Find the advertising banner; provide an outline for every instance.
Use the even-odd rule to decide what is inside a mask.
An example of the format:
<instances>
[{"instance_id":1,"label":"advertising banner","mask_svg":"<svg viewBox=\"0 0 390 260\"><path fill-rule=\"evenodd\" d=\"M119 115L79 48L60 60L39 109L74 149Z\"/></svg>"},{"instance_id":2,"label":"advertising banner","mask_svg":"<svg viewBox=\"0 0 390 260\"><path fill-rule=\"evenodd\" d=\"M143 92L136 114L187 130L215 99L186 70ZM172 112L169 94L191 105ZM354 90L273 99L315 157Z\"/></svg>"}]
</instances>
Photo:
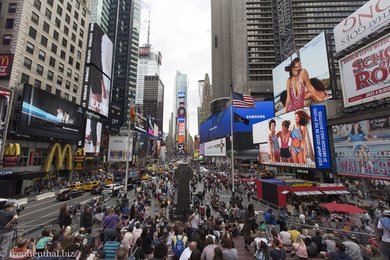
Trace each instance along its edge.
<instances>
[{"instance_id":1,"label":"advertising banner","mask_svg":"<svg viewBox=\"0 0 390 260\"><path fill-rule=\"evenodd\" d=\"M93 65L85 65L85 73L83 87L82 102L82 106L90 110L107 117L109 110L109 103L111 88L111 83L110 79L106 76Z\"/></svg>"},{"instance_id":2,"label":"advertising banner","mask_svg":"<svg viewBox=\"0 0 390 260\"><path fill-rule=\"evenodd\" d=\"M316 168L312 129L311 113L309 108L305 108L303 109L297 110L254 125L253 128L253 139L255 143L260 143L260 158L259 162L262 164L308 168Z\"/></svg>"},{"instance_id":3,"label":"advertising banner","mask_svg":"<svg viewBox=\"0 0 390 260\"><path fill-rule=\"evenodd\" d=\"M177 154L180 155L184 155L185 154L184 145L185 144L179 143L178 145L178 149Z\"/></svg>"},{"instance_id":4,"label":"advertising banner","mask_svg":"<svg viewBox=\"0 0 390 260\"><path fill-rule=\"evenodd\" d=\"M354 45L364 38L390 24L390 4L388 0L370 0L360 8L345 19L337 25L334 29L334 36L335 42L336 52L339 52L350 46Z\"/></svg>"},{"instance_id":5,"label":"advertising banner","mask_svg":"<svg viewBox=\"0 0 390 260\"><path fill-rule=\"evenodd\" d=\"M178 119L178 123L185 123L185 117L179 117Z\"/></svg>"},{"instance_id":6,"label":"advertising banner","mask_svg":"<svg viewBox=\"0 0 390 260\"><path fill-rule=\"evenodd\" d=\"M154 130L154 119L152 117L148 117L147 120L147 131L148 135L154 136L155 135Z\"/></svg>"},{"instance_id":7,"label":"advertising banner","mask_svg":"<svg viewBox=\"0 0 390 260\"><path fill-rule=\"evenodd\" d=\"M185 132L185 127L186 127L185 123L178 123L178 133L181 134L181 133L184 134Z\"/></svg>"},{"instance_id":8,"label":"advertising banner","mask_svg":"<svg viewBox=\"0 0 390 260\"><path fill-rule=\"evenodd\" d=\"M11 90L4 88L0 86L0 156L2 156L3 151L5 143L4 140L4 135L7 131L6 132L7 128L9 119L8 117L8 113L10 106Z\"/></svg>"},{"instance_id":9,"label":"advertising banner","mask_svg":"<svg viewBox=\"0 0 390 260\"><path fill-rule=\"evenodd\" d=\"M100 151L101 138L102 130L102 124L100 121L99 123L97 119L92 119L88 118L86 121L85 136L85 142L84 144L85 152L88 153L98 154Z\"/></svg>"},{"instance_id":10,"label":"advertising banner","mask_svg":"<svg viewBox=\"0 0 390 260\"><path fill-rule=\"evenodd\" d=\"M180 107L178 110L178 117L185 117L186 115L186 109L184 107Z\"/></svg>"},{"instance_id":11,"label":"advertising banner","mask_svg":"<svg viewBox=\"0 0 390 260\"><path fill-rule=\"evenodd\" d=\"M233 111L236 118L243 118L243 120L234 120L233 127L234 133L244 132L251 133L253 124L269 119L274 117L274 110L272 101L257 101L256 104L256 108L233 108ZM203 143L213 140L228 136L231 132L230 125L230 107L221 112L211 117L205 122L200 126L200 142ZM247 141L251 144L251 139Z\"/></svg>"},{"instance_id":12,"label":"advertising banner","mask_svg":"<svg viewBox=\"0 0 390 260\"><path fill-rule=\"evenodd\" d=\"M130 161L132 160L133 140L134 139L130 138L130 142L129 149L127 156L126 155L127 146L128 138L127 136L110 136L109 138L108 155L108 159L107 157L108 162L126 162L126 158Z\"/></svg>"},{"instance_id":13,"label":"advertising banner","mask_svg":"<svg viewBox=\"0 0 390 260\"><path fill-rule=\"evenodd\" d=\"M272 70L273 78L275 115L279 115L285 113L297 110L309 105L313 102L320 102L332 98L331 83L325 33L321 33L303 47L299 49L299 56L294 54Z\"/></svg>"},{"instance_id":14,"label":"advertising banner","mask_svg":"<svg viewBox=\"0 0 390 260\"><path fill-rule=\"evenodd\" d=\"M185 141L185 134L179 134L178 137L178 143L185 143L186 139Z\"/></svg>"},{"instance_id":15,"label":"advertising banner","mask_svg":"<svg viewBox=\"0 0 390 260\"><path fill-rule=\"evenodd\" d=\"M82 140L83 130L82 126L84 121L82 108L78 106L74 103L64 99L38 88L25 84L21 113L19 121L18 133L24 135L69 140L73 140L77 141Z\"/></svg>"},{"instance_id":16,"label":"advertising banner","mask_svg":"<svg viewBox=\"0 0 390 260\"><path fill-rule=\"evenodd\" d=\"M177 94L178 98L180 98L187 96L186 95L184 91L178 92L178 96Z\"/></svg>"},{"instance_id":17,"label":"advertising banner","mask_svg":"<svg viewBox=\"0 0 390 260\"><path fill-rule=\"evenodd\" d=\"M332 126L334 146L336 156L337 170L338 174L351 175L355 175L359 177L380 178L385 178L390 179L390 116L372 119Z\"/></svg>"},{"instance_id":18,"label":"advertising banner","mask_svg":"<svg viewBox=\"0 0 390 260\"><path fill-rule=\"evenodd\" d=\"M215 141L206 142L204 145L204 156L226 156L226 138L221 138L223 139L213 140Z\"/></svg>"},{"instance_id":19,"label":"advertising banner","mask_svg":"<svg viewBox=\"0 0 390 260\"><path fill-rule=\"evenodd\" d=\"M107 34L105 34L98 24L92 22L89 26L89 32L87 50L86 64L90 64L95 66L107 76L111 80L113 76L111 75L112 71L113 51L113 43L109 38Z\"/></svg>"},{"instance_id":20,"label":"advertising banner","mask_svg":"<svg viewBox=\"0 0 390 260\"><path fill-rule=\"evenodd\" d=\"M390 33L384 37L353 53L345 57L339 61L341 76L341 81L345 107L348 107L376 100L385 98L390 96Z\"/></svg>"},{"instance_id":21,"label":"advertising banner","mask_svg":"<svg viewBox=\"0 0 390 260\"><path fill-rule=\"evenodd\" d=\"M315 105L311 106L311 110L313 130L314 146L315 152L315 156L317 169L330 169L332 165L331 166L331 162L329 144L327 126L326 114L326 110L325 106L321 105Z\"/></svg>"},{"instance_id":22,"label":"advertising banner","mask_svg":"<svg viewBox=\"0 0 390 260\"><path fill-rule=\"evenodd\" d=\"M158 128L157 124L154 123L154 125L153 132L155 137L158 137L159 132L159 128Z\"/></svg>"},{"instance_id":23,"label":"advertising banner","mask_svg":"<svg viewBox=\"0 0 390 260\"><path fill-rule=\"evenodd\" d=\"M9 78L11 73L13 61L13 54L0 54L0 79L5 79Z\"/></svg>"}]
</instances>

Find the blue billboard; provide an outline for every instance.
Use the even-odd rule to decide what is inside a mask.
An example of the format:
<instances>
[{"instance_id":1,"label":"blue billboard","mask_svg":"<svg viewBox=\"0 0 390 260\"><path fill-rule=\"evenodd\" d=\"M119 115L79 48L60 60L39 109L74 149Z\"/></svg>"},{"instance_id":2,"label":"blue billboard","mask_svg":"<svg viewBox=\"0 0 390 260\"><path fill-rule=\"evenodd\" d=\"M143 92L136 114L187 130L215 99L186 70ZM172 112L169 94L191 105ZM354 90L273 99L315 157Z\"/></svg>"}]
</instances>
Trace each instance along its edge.
<instances>
[{"instance_id":1,"label":"blue billboard","mask_svg":"<svg viewBox=\"0 0 390 260\"><path fill-rule=\"evenodd\" d=\"M326 123L326 113L325 106L321 105L312 105L311 108L313 131L314 146L316 155L316 163L317 169L331 169L331 159L330 155L328 135Z\"/></svg>"},{"instance_id":2,"label":"blue billboard","mask_svg":"<svg viewBox=\"0 0 390 260\"><path fill-rule=\"evenodd\" d=\"M233 129L234 133L244 132L248 133L252 132L252 125L259 122L269 119L274 117L274 105L272 101L256 101L256 108L233 108L234 118L234 122ZM221 112L212 116L205 122L200 126L200 142L202 143L217 139L231 135L230 119L231 117L230 106Z\"/></svg>"}]
</instances>

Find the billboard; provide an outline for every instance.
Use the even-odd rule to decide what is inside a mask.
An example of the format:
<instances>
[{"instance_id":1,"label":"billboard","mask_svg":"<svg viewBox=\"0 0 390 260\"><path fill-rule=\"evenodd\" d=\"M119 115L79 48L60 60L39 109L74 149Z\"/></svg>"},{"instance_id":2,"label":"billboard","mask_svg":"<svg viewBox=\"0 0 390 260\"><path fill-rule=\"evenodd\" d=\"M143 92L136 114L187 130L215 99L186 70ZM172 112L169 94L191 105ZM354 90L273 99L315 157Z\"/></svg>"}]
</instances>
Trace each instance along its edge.
<instances>
[{"instance_id":1,"label":"billboard","mask_svg":"<svg viewBox=\"0 0 390 260\"><path fill-rule=\"evenodd\" d=\"M143 47L139 47L139 56L141 57L145 57L149 56L150 51L150 47L149 46L145 46Z\"/></svg>"},{"instance_id":2,"label":"billboard","mask_svg":"<svg viewBox=\"0 0 390 260\"><path fill-rule=\"evenodd\" d=\"M64 99L38 88L25 84L24 87L24 92L20 119L19 120L19 124L18 133L24 135L69 140L73 140L77 141L82 140L83 130L83 109L74 103Z\"/></svg>"},{"instance_id":3,"label":"billboard","mask_svg":"<svg viewBox=\"0 0 390 260\"><path fill-rule=\"evenodd\" d=\"M364 5L341 22L334 28L334 33L336 52L340 52L346 48L355 44L376 31L378 31L383 28L390 24L390 17L389 13L390 9L390 5L388 0L371 0Z\"/></svg>"},{"instance_id":4,"label":"billboard","mask_svg":"<svg viewBox=\"0 0 390 260\"><path fill-rule=\"evenodd\" d=\"M185 123L185 117L178 117L178 123Z\"/></svg>"},{"instance_id":5,"label":"billboard","mask_svg":"<svg viewBox=\"0 0 390 260\"><path fill-rule=\"evenodd\" d=\"M178 137L178 143L185 143L186 139L185 141L185 134L179 134Z\"/></svg>"},{"instance_id":6,"label":"billboard","mask_svg":"<svg viewBox=\"0 0 390 260\"><path fill-rule=\"evenodd\" d=\"M97 120L98 119L93 119L87 118L86 122L85 133L85 140L84 144L85 152L88 153L98 154L100 151L101 138L102 130L102 123Z\"/></svg>"},{"instance_id":7,"label":"billboard","mask_svg":"<svg viewBox=\"0 0 390 260\"><path fill-rule=\"evenodd\" d=\"M9 121L8 117L10 105L11 94L11 90L4 88L0 86L0 156L2 156L3 151L5 143L4 140L4 135L7 131L6 130L8 125L8 121Z\"/></svg>"},{"instance_id":8,"label":"billboard","mask_svg":"<svg viewBox=\"0 0 390 260\"><path fill-rule=\"evenodd\" d=\"M207 142L204 145L204 156L226 156L226 138L221 138L223 139L218 139L213 141Z\"/></svg>"},{"instance_id":9,"label":"billboard","mask_svg":"<svg viewBox=\"0 0 390 260\"><path fill-rule=\"evenodd\" d=\"M182 98L186 96L186 95L185 91L179 91L177 95L178 98Z\"/></svg>"},{"instance_id":10,"label":"billboard","mask_svg":"<svg viewBox=\"0 0 390 260\"><path fill-rule=\"evenodd\" d=\"M178 110L178 117L185 117L186 115L186 109L184 108L184 104L182 108L181 106Z\"/></svg>"},{"instance_id":11,"label":"billboard","mask_svg":"<svg viewBox=\"0 0 390 260\"><path fill-rule=\"evenodd\" d=\"M185 155L184 143L183 145L183 143L179 143L178 146L177 154L180 155Z\"/></svg>"},{"instance_id":12,"label":"billboard","mask_svg":"<svg viewBox=\"0 0 390 260\"><path fill-rule=\"evenodd\" d=\"M154 136L155 135L154 130L154 119L152 117L148 116L147 119L147 131L148 135Z\"/></svg>"},{"instance_id":13,"label":"billboard","mask_svg":"<svg viewBox=\"0 0 390 260\"><path fill-rule=\"evenodd\" d=\"M376 41L345 57L339 61L341 76L341 81L345 107L348 107L376 100L385 98L390 96L390 74L389 67L390 45L390 33L384 37Z\"/></svg>"},{"instance_id":14,"label":"billboard","mask_svg":"<svg viewBox=\"0 0 390 260\"><path fill-rule=\"evenodd\" d=\"M274 97L275 111L275 115L279 115L285 113L297 110L309 105L313 102L318 102L326 100L332 97L331 85L329 67L327 49L325 33L321 33L303 47L299 49L299 55L294 54L272 70L273 78Z\"/></svg>"},{"instance_id":15,"label":"billboard","mask_svg":"<svg viewBox=\"0 0 390 260\"><path fill-rule=\"evenodd\" d=\"M308 168L316 168L313 138L311 114L310 108L304 108L299 110L281 115L281 116L253 125L253 137L254 143L260 143L260 148L259 162L262 164Z\"/></svg>"},{"instance_id":16,"label":"billboard","mask_svg":"<svg viewBox=\"0 0 390 260\"><path fill-rule=\"evenodd\" d=\"M315 154L316 163L317 169L330 169L332 165L331 162L329 143L327 127L327 121L326 110L325 106L321 105L315 105L311 106L311 110L313 130L313 134Z\"/></svg>"},{"instance_id":17,"label":"billboard","mask_svg":"<svg viewBox=\"0 0 390 260\"><path fill-rule=\"evenodd\" d=\"M185 129L186 127L185 123L180 123L179 121L178 126L178 133L181 134L181 133L184 134L185 133Z\"/></svg>"},{"instance_id":18,"label":"billboard","mask_svg":"<svg viewBox=\"0 0 390 260\"><path fill-rule=\"evenodd\" d=\"M389 116L366 120L353 122L346 124L332 126L334 146L336 156L337 170L338 174L350 175L354 175L362 177L377 178L385 178L390 179L390 116Z\"/></svg>"},{"instance_id":19,"label":"billboard","mask_svg":"<svg viewBox=\"0 0 390 260\"><path fill-rule=\"evenodd\" d=\"M256 104L256 108L233 108L234 114L236 115L235 118L242 118L245 120L234 120L233 126L234 130L234 133L243 132L252 133L252 125L254 124L268 119L274 117L274 110L272 101L257 101ZM230 119L230 106L223 111L212 116L200 126L200 142L203 143L220 138L225 137L231 134Z\"/></svg>"},{"instance_id":20,"label":"billboard","mask_svg":"<svg viewBox=\"0 0 390 260\"><path fill-rule=\"evenodd\" d=\"M127 156L126 155L127 148L128 138L127 136L110 136L109 138L108 155L108 159L107 157L108 162L125 162L126 158L130 161L132 160L133 140L131 137L129 141L130 141L129 148Z\"/></svg>"},{"instance_id":21,"label":"billboard","mask_svg":"<svg viewBox=\"0 0 390 260\"><path fill-rule=\"evenodd\" d=\"M0 54L0 80L1 78L5 79L9 78L11 73L13 61L13 54Z\"/></svg>"},{"instance_id":22,"label":"billboard","mask_svg":"<svg viewBox=\"0 0 390 260\"><path fill-rule=\"evenodd\" d=\"M111 88L111 83L110 79L106 76L93 65L85 65L85 72L83 86L82 103L81 101L82 106L90 110L107 117L109 110L109 103Z\"/></svg>"},{"instance_id":23,"label":"billboard","mask_svg":"<svg viewBox=\"0 0 390 260\"><path fill-rule=\"evenodd\" d=\"M101 71L110 79L112 79L112 75L113 49L113 42L109 39L108 35L104 33L102 29L95 23L90 23L89 26L89 30L87 50L86 64L91 64L97 67Z\"/></svg>"},{"instance_id":24,"label":"billboard","mask_svg":"<svg viewBox=\"0 0 390 260\"><path fill-rule=\"evenodd\" d=\"M158 137L159 131L159 129L156 123L154 123L153 133L155 137Z\"/></svg>"}]
</instances>

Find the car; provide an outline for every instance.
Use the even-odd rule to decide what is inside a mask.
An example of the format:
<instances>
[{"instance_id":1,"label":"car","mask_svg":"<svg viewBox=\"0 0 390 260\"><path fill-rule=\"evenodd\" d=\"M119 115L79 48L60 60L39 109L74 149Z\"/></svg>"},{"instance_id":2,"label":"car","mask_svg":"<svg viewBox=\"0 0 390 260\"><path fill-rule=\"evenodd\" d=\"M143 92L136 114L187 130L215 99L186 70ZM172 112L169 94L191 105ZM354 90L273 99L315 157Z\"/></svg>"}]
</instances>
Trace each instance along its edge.
<instances>
[{"instance_id":1,"label":"car","mask_svg":"<svg viewBox=\"0 0 390 260\"><path fill-rule=\"evenodd\" d=\"M79 190L67 189L65 190L64 190L58 194L57 195L56 199L60 201L73 199L74 198L79 197L84 195L84 191L83 190Z\"/></svg>"},{"instance_id":2,"label":"car","mask_svg":"<svg viewBox=\"0 0 390 260\"><path fill-rule=\"evenodd\" d=\"M80 188L81 189L85 191L91 191L92 189L93 188L100 185L100 182L98 181L90 181L92 182L87 182L82 184Z\"/></svg>"},{"instance_id":3,"label":"car","mask_svg":"<svg viewBox=\"0 0 390 260\"><path fill-rule=\"evenodd\" d=\"M75 184L71 184L69 187L70 190L80 190L82 186L81 187L81 183L73 183Z\"/></svg>"},{"instance_id":4,"label":"car","mask_svg":"<svg viewBox=\"0 0 390 260\"><path fill-rule=\"evenodd\" d=\"M90 192L93 194L102 194L103 191L105 186L106 185L102 184L101 185L93 187Z\"/></svg>"},{"instance_id":5,"label":"car","mask_svg":"<svg viewBox=\"0 0 390 260\"><path fill-rule=\"evenodd\" d=\"M142 176L141 179L142 180L147 181L151 179L151 176L148 174L146 174Z\"/></svg>"},{"instance_id":6,"label":"car","mask_svg":"<svg viewBox=\"0 0 390 260\"><path fill-rule=\"evenodd\" d=\"M113 192L118 191L125 186L121 185L122 184L109 184L104 186L104 191L109 191Z\"/></svg>"}]
</instances>

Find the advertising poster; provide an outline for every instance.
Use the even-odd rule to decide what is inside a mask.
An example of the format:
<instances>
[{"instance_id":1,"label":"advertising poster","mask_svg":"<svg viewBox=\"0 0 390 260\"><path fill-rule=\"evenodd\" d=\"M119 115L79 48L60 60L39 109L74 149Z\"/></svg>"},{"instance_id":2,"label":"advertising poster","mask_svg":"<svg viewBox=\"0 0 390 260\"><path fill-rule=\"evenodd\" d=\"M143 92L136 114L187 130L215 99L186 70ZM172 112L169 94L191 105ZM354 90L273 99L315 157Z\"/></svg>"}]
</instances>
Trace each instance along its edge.
<instances>
[{"instance_id":1,"label":"advertising poster","mask_svg":"<svg viewBox=\"0 0 390 260\"><path fill-rule=\"evenodd\" d=\"M127 145L128 141L128 137L126 136L110 136L109 140L108 153L108 158L107 158L109 162L126 162L126 158L130 161L132 160L133 140L134 139L130 138L130 142L129 149L127 156L126 155Z\"/></svg>"},{"instance_id":2,"label":"advertising poster","mask_svg":"<svg viewBox=\"0 0 390 260\"><path fill-rule=\"evenodd\" d=\"M3 152L4 146L4 134L6 133L6 129L8 125L8 111L10 106L10 102L11 92L10 90L2 87L0 87L0 155L1 157Z\"/></svg>"},{"instance_id":3,"label":"advertising poster","mask_svg":"<svg viewBox=\"0 0 390 260\"><path fill-rule=\"evenodd\" d=\"M85 152L88 153L98 154L100 151L101 138L102 130L102 123L97 120L98 119L89 119L89 117L86 121L85 136L85 145L84 143Z\"/></svg>"},{"instance_id":4,"label":"advertising poster","mask_svg":"<svg viewBox=\"0 0 390 260\"><path fill-rule=\"evenodd\" d=\"M275 115L279 115L309 106L313 102L320 102L332 98L332 94L326 41L325 34L321 33L299 50L299 55L294 54L272 70L273 78Z\"/></svg>"},{"instance_id":5,"label":"advertising poster","mask_svg":"<svg viewBox=\"0 0 390 260\"><path fill-rule=\"evenodd\" d=\"M13 61L13 54L0 54L0 79L2 78L6 79L9 78L11 73Z\"/></svg>"},{"instance_id":6,"label":"advertising poster","mask_svg":"<svg viewBox=\"0 0 390 260\"><path fill-rule=\"evenodd\" d=\"M234 116L233 129L234 133L238 133L242 132L251 133L252 131L252 125L254 124L274 117L274 110L272 101L257 101L256 104L256 108L233 108ZM225 137L231 134L230 119L230 106L224 110L211 117L205 122L200 126L200 142L203 143L220 138ZM251 139L247 141L251 144Z\"/></svg>"},{"instance_id":7,"label":"advertising poster","mask_svg":"<svg viewBox=\"0 0 390 260\"><path fill-rule=\"evenodd\" d=\"M206 142L204 145L204 156L226 156L226 138L221 138L223 139L213 140L215 141Z\"/></svg>"},{"instance_id":8,"label":"advertising poster","mask_svg":"<svg viewBox=\"0 0 390 260\"><path fill-rule=\"evenodd\" d=\"M390 33L384 37L353 53L340 60L339 62L341 77L342 88L344 100L344 106L348 107L376 100L385 98L390 96L390 58Z\"/></svg>"},{"instance_id":9,"label":"advertising poster","mask_svg":"<svg viewBox=\"0 0 390 260\"><path fill-rule=\"evenodd\" d=\"M334 33L336 52L339 52L357 43L374 32L379 30L390 24L390 17L389 13L390 9L389 0L370 0L360 8L345 19L337 25L334 29Z\"/></svg>"},{"instance_id":10,"label":"advertising poster","mask_svg":"<svg viewBox=\"0 0 390 260\"><path fill-rule=\"evenodd\" d=\"M181 134L181 133L184 134L185 132L185 123L180 123L179 121L178 126L178 133Z\"/></svg>"},{"instance_id":11,"label":"advertising poster","mask_svg":"<svg viewBox=\"0 0 390 260\"><path fill-rule=\"evenodd\" d=\"M311 107L312 122L313 128L313 133L315 153L316 163L317 169L330 169L332 165L331 162L328 134L327 127L327 121L326 110L325 106L321 105L315 105Z\"/></svg>"},{"instance_id":12,"label":"advertising poster","mask_svg":"<svg viewBox=\"0 0 390 260\"><path fill-rule=\"evenodd\" d=\"M69 140L73 140L77 141L82 140L83 130L83 109L74 103L64 99L38 88L25 84L21 113L19 121L18 133L24 135Z\"/></svg>"},{"instance_id":13,"label":"advertising poster","mask_svg":"<svg viewBox=\"0 0 390 260\"><path fill-rule=\"evenodd\" d=\"M147 120L147 131L148 135L152 136L156 135L154 133L154 119L152 117L148 117Z\"/></svg>"},{"instance_id":14,"label":"advertising poster","mask_svg":"<svg viewBox=\"0 0 390 260\"><path fill-rule=\"evenodd\" d=\"M337 167L337 173L344 175L354 175L362 177L379 178L385 178L390 179L390 116L354 122L333 126L332 128Z\"/></svg>"},{"instance_id":15,"label":"advertising poster","mask_svg":"<svg viewBox=\"0 0 390 260\"><path fill-rule=\"evenodd\" d=\"M178 137L178 143L185 143L186 139L185 141L185 134L179 134Z\"/></svg>"},{"instance_id":16,"label":"advertising poster","mask_svg":"<svg viewBox=\"0 0 390 260\"><path fill-rule=\"evenodd\" d=\"M159 132L159 128L158 128L157 124L154 123L153 133L155 137L158 137Z\"/></svg>"},{"instance_id":17,"label":"advertising poster","mask_svg":"<svg viewBox=\"0 0 390 260\"><path fill-rule=\"evenodd\" d=\"M253 138L255 143L260 143L259 147L260 151L260 163L264 164L280 166L286 166L306 168L316 168L315 154L314 149L311 114L310 111L310 107L298 110L282 115L269 120L264 121L253 126Z\"/></svg>"}]
</instances>

